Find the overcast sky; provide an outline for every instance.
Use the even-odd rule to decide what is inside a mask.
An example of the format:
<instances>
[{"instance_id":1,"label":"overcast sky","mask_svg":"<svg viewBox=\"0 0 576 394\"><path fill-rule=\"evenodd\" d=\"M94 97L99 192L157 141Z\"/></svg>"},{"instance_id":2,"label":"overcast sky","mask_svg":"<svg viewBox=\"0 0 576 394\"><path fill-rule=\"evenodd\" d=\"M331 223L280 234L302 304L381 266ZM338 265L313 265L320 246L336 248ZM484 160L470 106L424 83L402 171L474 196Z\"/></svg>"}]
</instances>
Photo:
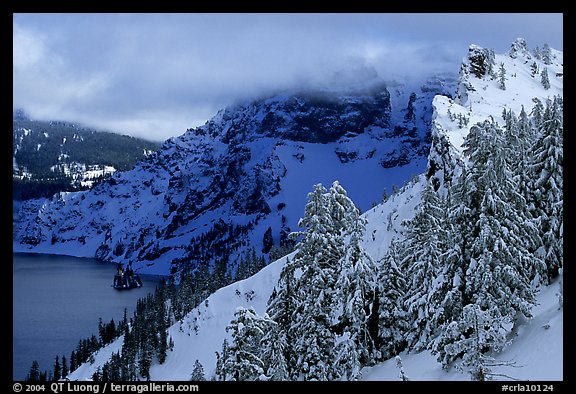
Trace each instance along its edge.
<instances>
[{"instance_id":1,"label":"overcast sky","mask_svg":"<svg viewBox=\"0 0 576 394\"><path fill-rule=\"evenodd\" d=\"M188 128L202 125L221 108L237 100L252 97L262 92L294 86L333 82L334 75L353 75L375 69L381 78L416 78L431 71L447 70L456 73L470 43L492 48L498 53L506 52L515 38L525 37L530 48L547 43L554 48L563 50L563 14L340 14L13 14L13 92L14 108L23 108L34 119L67 120L158 141L181 134Z\"/></svg>"}]
</instances>

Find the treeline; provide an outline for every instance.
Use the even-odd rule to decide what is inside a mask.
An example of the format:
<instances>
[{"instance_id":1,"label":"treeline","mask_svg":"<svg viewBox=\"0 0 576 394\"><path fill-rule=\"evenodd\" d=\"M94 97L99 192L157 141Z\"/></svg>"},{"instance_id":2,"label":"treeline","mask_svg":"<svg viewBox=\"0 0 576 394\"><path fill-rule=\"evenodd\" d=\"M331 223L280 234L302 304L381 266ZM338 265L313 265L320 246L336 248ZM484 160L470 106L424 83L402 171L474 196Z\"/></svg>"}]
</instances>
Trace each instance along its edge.
<instances>
[{"instance_id":1,"label":"treeline","mask_svg":"<svg viewBox=\"0 0 576 394\"><path fill-rule=\"evenodd\" d=\"M442 187L430 181L422 193L422 202L415 217L405 223L405 238L394 240L384 258L375 263L359 241L365 224L340 184L334 183L328 193L320 184L309 194L304 217L299 224L304 231L295 256L285 264L264 315L260 317L253 309L239 308L226 330L231 332L232 342L225 341L217 357L216 374L217 380L357 380L362 368L395 357L402 351L430 350L446 369L457 367L469 372L472 380L489 380L497 373L492 370L500 364L493 358L507 343L507 334L521 316L530 318L539 287L548 284L561 273L563 265L563 100L556 97L544 103L536 99L530 117L523 109L518 116L506 109L503 113L505 127L501 127L492 119L473 125L462 146L467 163Z\"/></svg>"},{"instance_id":2,"label":"treeline","mask_svg":"<svg viewBox=\"0 0 576 394\"><path fill-rule=\"evenodd\" d=\"M20 200L32 198L49 197L59 191L76 191L85 189L79 183L64 173L63 164L72 166L77 163L89 166L110 166L122 171L131 169L136 163L145 157L144 152L159 149L157 143L133 137L83 128L71 123L63 122L54 122L30 120L25 117L15 116L13 123L13 157L17 166L13 171L17 176L26 173L28 179L21 180L13 176L14 198ZM101 179L94 180L97 184Z\"/></svg>"},{"instance_id":3,"label":"treeline","mask_svg":"<svg viewBox=\"0 0 576 394\"><path fill-rule=\"evenodd\" d=\"M19 201L41 198L49 198L59 192L72 192L86 190L99 184L106 178L103 175L89 180L93 182L90 187L82 185L80 181L76 180L70 176L56 174L52 174L52 178L41 178L33 177L29 179L23 179L13 178L12 184L13 190L13 199Z\"/></svg>"},{"instance_id":4,"label":"treeline","mask_svg":"<svg viewBox=\"0 0 576 394\"><path fill-rule=\"evenodd\" d=\"M14 156L19 167L26 167L29 172L38 176L47 176L51 174L50 167L64 162L68 163L75 162L87 165L105 165L112 166L119 170L127 170L144 157L144 150L155 151L158 147L157 143L129 136L83 128L71 123L63 122L55 122L21 119L14 119L13 127ZM61 154L67 155L66 159L62 159Z\"/></svg>"}]
</instances>

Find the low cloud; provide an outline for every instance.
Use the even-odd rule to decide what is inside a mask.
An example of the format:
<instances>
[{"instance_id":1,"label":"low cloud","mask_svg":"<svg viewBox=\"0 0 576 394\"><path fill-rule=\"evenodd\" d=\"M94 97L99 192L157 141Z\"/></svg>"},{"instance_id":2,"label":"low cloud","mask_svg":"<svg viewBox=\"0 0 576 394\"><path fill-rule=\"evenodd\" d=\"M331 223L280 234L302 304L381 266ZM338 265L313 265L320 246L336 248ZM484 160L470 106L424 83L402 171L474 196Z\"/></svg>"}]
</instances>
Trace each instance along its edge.
<instances>
[{"instance_id":1,"label":"low cloud","mask_svg":"<svg viewBox=\"0 0 576 394\"><path fill-rule=\"evenodd\" d=\"M203 123L225 105L269 91L304 85L328 85L376 73L383 79L416 79L445 70L456 72L469 44L487 45L459 32L453 15L447 16L451 27L438 24L439 18L423 14L405 15L372 14L52 14L16 14L13 23L13 60L14 106L23 108L34 118L69 120L155 140L163 140ZM495 39L497 30L482 33ZM515 37L505 41L505 51Z\"/></svg>"}]
</instances>

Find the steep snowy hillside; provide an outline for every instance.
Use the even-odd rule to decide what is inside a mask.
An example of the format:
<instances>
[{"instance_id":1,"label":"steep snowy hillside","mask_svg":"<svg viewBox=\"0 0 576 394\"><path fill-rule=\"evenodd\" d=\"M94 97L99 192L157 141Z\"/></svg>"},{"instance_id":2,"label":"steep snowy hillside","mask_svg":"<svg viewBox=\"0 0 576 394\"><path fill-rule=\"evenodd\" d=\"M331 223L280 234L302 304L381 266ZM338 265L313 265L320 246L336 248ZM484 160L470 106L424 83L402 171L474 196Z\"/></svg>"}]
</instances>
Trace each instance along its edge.
<instances>
[{"instance_id":1,"label":"steep snowy hillside","mask_svg":"<svg viewBox=\"0 0 576 394\"><path fill-rule=\"evenodd\" d=\"M495 358L501 365L494 369L494 373L502 374L500 379L505 380L540 381L564 381L563 368L563 309L559 309L558 296L558 283L555 282L542 290L538 297L538 306L534 309L534 318L521 327L516 338L502 353L498 354ZM404 352L400 354L404 372L409 380L435 381L440 380L470 380L469 375L453 368L449 371L444 370L429 351L417 353L408 353ZM361 380L372 381L389 381L400 380L399 369L395 359L391 359L376 366L365 368Z\"/></svg>"},{"instance_id":2,"label":"steep snowy hillside","mask_svg":"<svg viewBox=\"0 0 576 394\"><path fill-rule=\"evenodd\" d=\"M562 96L562 53L551 49L546 64L529 53L523 41L518 39L513 45L510 54L498 55L477 46L471 46L469 55L464 59L460 75L458 96L454 99L438 96L434 100L434 117L432 129L432 146L426 171L412 180L384 202L365 212L363 216L367 221L361 244L373 261L383 270L383 262L394 239L409 241L411 219L419 214L430 184L442 192L447 192L448 185L471 159L462 154L462 142L474 124L492 116L495 122L503 124L502 113L504 108L520 113L522 106L530 113L536 98L543 101L556 95ZM272 293L279 284L280 274L287 261L296 258L294 253L272 263L250 278L230 285L217 291L167 330L175 343L163 364L154 363L150 369L150 377L154 380L189 380L196 359L202 363L207 379L213 378L216 370L216 352L221 352L224 338L232 339L226 328L239 307L253 307L256 313L263 316ZM519 318L519 312L494 329L490 320L481 329L484 337L470 335L475 330L464 327L465 334L449 337L461 346L472 339L488 341L482 344L491 352L494 341L501 338L503 344L500 352L493 352L495 363L507 364L494 366L490 372L495 379L548 380L563 380L563 309L558 306L559 278L546 286L538 281L540 274L535 274L532 283L520 283L526 292L536 294L529 319ZM406 373L411 380L469 380L471 371L459 372L457 367L468 350L462 347L453 352L455 363L449 362L446 371L438 361L438 356L427 349L400 353ZM467 324L463 310L472 305L477 320L491 307L483 305L484 299L474 299L476 291L492 297L494 290L482 288L463 294L468 297L467 304L452 310L442 309L442 315L456 311L454 320L446 322L442 329L454 333L459 324ZM98 351L92 364L84 364L69 375L69 379L87 380L122 347L122 336L112 344ZM361 378L365 380L397 380L400 374L393 357L372 367L363 369ZM493 269L489 267L483 279L498 275L504 266L508 276L503 281L515 283L514 266L498 260ZM464 263L465 279L472 280L481 266L479 261L470 259ZM437 269L430 284L437 292L448 267L432 267ZM544 85L539 75L531 76L532 62L539 69L547 68L551 86ZM463 275L457 273L446 282L459 290ZM479 253L496 253L503 243L496 243ZM495 71L490 74L490 64L495 68L501 64L505 70L499 79ZM343 186L349 189L352 199L354 185L340 179ZM541 248L524 253L539 259ZM416 312L427 313L425 301ZM339 172L330 172L331 178L338 178ZM482 219L494 213L484 210ZM504 229L504 237L514 232ZM443 334L434 338L435 343L442 339ZM435 301L424 295L421 300ZM458 299L448 299L456 306ZM475 355L481 359L485 356L480 352ZM519 296L509 292L507 297ZM500 284L485 282L494 287ZM502 76L506 86L502 90ZM301 186L307 192L312 188Z\"/></svg>"},{"instance_id":3,"label":"steep snowy hillside","mask_svg":"<svg viewBox=\"0 0 576 394\"><path fill-rule=\"evenodd\" d=\"M117 173L90 192L59 194L46 201L31 201L19 206L14 215L14 250L92 256L107 260L129 262L139 271L165 274L219 259L229 259L233 270L238 256L251 246L259 253L268 254L273 243L277 247L286 243L286 235L295 228L305 202L306 194L316 182L330 183L337 177L351 190L351 196L363 210L381 201L384 190L388 193L425 169L429 146L429 132L432 113L431 101L435 93L449 93L455 90L455 80L445 76L431 79L415 89L398 84L389 88L381 82L328 91L306 91L263 98L223 110L203 126L166 141L160 150L128 172Z\"/></svg>"},{"instance_id":4,"label":"steep snowy hillside","mask_svg":"<svg viewBox=\"0 0 576 394\"><path fill-rule=\"evenodd\" d=\"M523 39L519 39L512 44L510 52L506 54L494 54L491 50L471 45L468 56L464 58L460 71L460 79L455 99L439 95L434 98L434 112L432 126L432 145L427 175L431 176L438 171L435 177L442 183L446 175L450 180L454 175L456 161L462 160L462 142L472 126L491 117L500 125L506 124L502 114L505 109L519 115L523 107L528 114L535 105L535 98L543 102L557 95L563 96L563 52L550 48L550 64L545 64L543 60L535 57L528 49ZM501 65L505 71L504 76L505 89L501 89L498 75ZM550 84L548 88L543 87L541 74L546 69Z\"/></svg>"},{"instance_id":5,"label":"steep snowy hillside","mask_svg":"<svg viewBox=\"0 0 576 394\"><path fill-rule=\"evenodd\" d=\"M151 380L189 380L196 358L200 361L208 378L214 375L216 360L215 352L220 351L224 338L230 338L225 329L232 319L237 307L254 307L257 313L264 314L271 294L278 281L279 276L287 258L293 258L294 252L268 265L257 274L249 278L230 285L215 292L183 319L169 328L169 336L174 340L174 351L169 352L165 363L153 365L150 372ZM402 221L411 218L414 214L416 205L420 202L420 193L426 181L422 176L414 179L384 204L379 205L367 211L364 215L368 221L365 238L363 244L375 259L381 258L386 251L391 240L402 233ZM95 362L84 364L68 376L70 380L89 380L97 369L110 359L111 355L121 349L122 337L100 351L95 356Z\"/></svg>"}]
</instances>

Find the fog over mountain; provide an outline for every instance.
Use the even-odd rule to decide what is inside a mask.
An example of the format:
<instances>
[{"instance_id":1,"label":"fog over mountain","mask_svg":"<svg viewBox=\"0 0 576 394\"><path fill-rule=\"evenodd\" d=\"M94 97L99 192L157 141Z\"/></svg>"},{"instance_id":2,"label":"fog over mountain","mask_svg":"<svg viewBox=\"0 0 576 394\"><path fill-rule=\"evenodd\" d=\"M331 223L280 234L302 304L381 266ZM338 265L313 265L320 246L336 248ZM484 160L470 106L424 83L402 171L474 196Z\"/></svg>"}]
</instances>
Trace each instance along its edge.
<instances>
[{"instance_id":1,"label":"fog over mountain","mask_svg":"<svg viewBox=\"0 0 576 394\"><path fill-rule=\"evenodd\" d=\"M524 37L530 42L546 42L555 48L562 49L562 14L13 14L13 98L15 108L24 108L34 119L75 121L101 129L114 130L157 141L181 134L188 128L202 125L221 108L254 96L297 86L326 85L350 82L346 75L375 74L384 79L417 79L435 72L457 69L470 41L505 52L502 43L512 42L516 37Z\"/></svg>"}]
</instances>

